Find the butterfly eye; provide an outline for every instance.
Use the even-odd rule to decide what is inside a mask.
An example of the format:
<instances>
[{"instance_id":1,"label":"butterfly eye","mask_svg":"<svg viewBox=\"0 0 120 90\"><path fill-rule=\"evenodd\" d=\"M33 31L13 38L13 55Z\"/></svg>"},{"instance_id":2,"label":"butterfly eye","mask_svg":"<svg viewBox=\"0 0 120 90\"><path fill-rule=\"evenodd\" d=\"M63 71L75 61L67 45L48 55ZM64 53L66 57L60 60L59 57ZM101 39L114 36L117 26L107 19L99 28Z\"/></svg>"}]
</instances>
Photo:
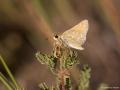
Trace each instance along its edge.
<instances>
[{"instance_id":1,"label":"butterfly eye","mask_svg":"<svg viewBox=\"0 0 120 90\"><path fill-rule=\"evenodd\" d=\"M58 35L55 35L55 38L58 38Z\"/></svg>"},{"instance_id":2,"label":"butterfly eye","mask_svg":"<svg viewBox=\"0 0 120 90\"><path fill-rule=\"evenodd\" d=\"M55 34L53 38L54 40L58 40L59 36Z\"/></svg>"}]
</instances>

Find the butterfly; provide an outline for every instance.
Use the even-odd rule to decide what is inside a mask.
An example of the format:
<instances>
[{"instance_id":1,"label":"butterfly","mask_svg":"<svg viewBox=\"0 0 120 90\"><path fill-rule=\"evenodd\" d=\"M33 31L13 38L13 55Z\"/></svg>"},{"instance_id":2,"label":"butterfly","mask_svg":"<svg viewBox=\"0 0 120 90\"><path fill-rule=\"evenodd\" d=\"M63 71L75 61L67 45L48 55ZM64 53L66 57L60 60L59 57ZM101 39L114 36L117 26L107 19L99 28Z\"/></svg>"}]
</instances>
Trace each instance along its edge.
<instances>
[{"instance_id":1,"label":"butterfly","mask_svg":"<svg viewBox=\"0 0 120 90\"><path fill-rule=\"evenodd\" d=\"M66 31L62 34L59 36L56 35L55 38L57 38L58 41L63 43L65 45L72 48L80 50L84 50L85 49L81 46L85 43L86 39L86 37L88 30L89 27L88 20L87 21L86 19L82 21L70 29Z\"/></svg>"}]
</instances>

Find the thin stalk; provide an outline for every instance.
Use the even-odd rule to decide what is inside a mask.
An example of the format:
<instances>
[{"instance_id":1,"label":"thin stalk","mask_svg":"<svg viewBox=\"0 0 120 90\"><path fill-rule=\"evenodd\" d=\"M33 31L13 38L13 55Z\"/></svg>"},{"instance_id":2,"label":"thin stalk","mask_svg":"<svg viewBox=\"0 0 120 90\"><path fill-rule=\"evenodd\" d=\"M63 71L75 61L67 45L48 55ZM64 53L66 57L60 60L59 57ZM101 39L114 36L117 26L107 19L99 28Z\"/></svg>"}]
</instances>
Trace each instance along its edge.
<instances>
[{"instance_id":1,"label":"thin stalk","mask_svg":"<svg viewBox=\"0 0 120 90\"><path fill-rule=\"evenodd\" d=\"M65 86L65 82L66 70L64 64L64 59L60 57L59 56L60 66L59 64L60 67L58 75L60 76L58 76L60 81L60 85L61 87L60 86L61 90L65 90L66 89ZM63 52L61 51L60 51L61 53Z\"/></svg>"},{"instance_id":2,"label":"thin stalk","mask_svg":"<svg viewBox=\"0 0 120 90\"><path fill-rule=\"evenodd\" d=\"M61 81L61 86L62 90L65 90L64 77L64 71L63 64L63 60L61 58L60 63L60 81L61 79L60 83Z\"/></svg>"},{"instance_id":3,"label":"thin stalk","mask_svg":"<svg viewBox=\"0 0 120 90\"><path fill-rule=\"evenodd\" d=\"M0 76L13 88L15 88L14 84L10 81L0 72Z\"/></svg>"},{"instance_id":4,"label":"thin stalk","mask_svg":"<svg viewBox=\"0 0 120 90\"><path fill-rule=\"evenodd\" d=\"M13 83L17 89L21 89L20 88L17 82L13 76L7 65L1 55L0 56L0 60L2 64L10 78Z\"/></svg>"},{"instance_id":5,"label":"thin stalk","mask_svg":"<svg viewBox=\"0 0 120 90\"><path fill-rule=\"evenodd\" d=\"M4 77L0 71L0 81L4 84L7 89L8 90L13 90L13 89L9 83L8 81L7 83L7 81Z\"/></svg>"}]
</instances>

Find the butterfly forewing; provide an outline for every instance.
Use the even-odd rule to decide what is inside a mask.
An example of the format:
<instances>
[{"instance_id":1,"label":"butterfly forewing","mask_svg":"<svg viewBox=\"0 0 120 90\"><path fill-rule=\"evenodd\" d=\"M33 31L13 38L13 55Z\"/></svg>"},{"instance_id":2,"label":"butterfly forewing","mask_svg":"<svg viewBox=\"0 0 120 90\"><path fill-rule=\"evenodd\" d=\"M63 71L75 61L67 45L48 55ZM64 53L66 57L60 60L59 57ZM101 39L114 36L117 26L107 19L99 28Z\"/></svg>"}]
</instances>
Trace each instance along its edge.
<instances>
[{"instance_id":1,"label":"butterfly forewing","mask_svg":"<svg viewBox=\"0 0 120 90\"><path fill-rule=\"evenodd\" d=\"M88 31L88 20L84 20L72 28L66 31L60 36L63 42L69 46L70 47L77 49L81 49L82 51L82 46L80 45L83 45L86 40L86 35Z\"/></svg>"}]
</instances>

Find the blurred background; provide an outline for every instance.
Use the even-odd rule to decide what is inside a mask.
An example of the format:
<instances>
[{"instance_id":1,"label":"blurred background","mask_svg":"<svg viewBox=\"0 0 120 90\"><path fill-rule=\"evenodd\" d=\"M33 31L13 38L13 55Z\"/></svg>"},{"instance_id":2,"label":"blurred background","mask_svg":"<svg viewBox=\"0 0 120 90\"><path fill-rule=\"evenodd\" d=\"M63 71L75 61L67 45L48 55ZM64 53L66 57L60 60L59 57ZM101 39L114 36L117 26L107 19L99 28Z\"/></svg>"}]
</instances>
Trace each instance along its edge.
<instances>
[{"instance_id":1,"label":"blurred background","mask_svg":"<svg viewBox=\"0 0 120 90\"><path fill-rule=\"evenodd\" d=\"M84 46L86 50L82 51L78 51L79 54L80 64L78 68L83 64L89 64L92 70L91 75L91 80L90 82L91 86L91 90L95 90L101 83L105 83L111 86L116 87L120 87L120 30L120 0L0 0L0 55L2 55L14 75L20 84L28 90L39 90L38 84L42 82L46 82L50 85L55 84L55 77L45 65L42 65L36 60L35 55L36 52L39 51L46 53L51 53L53 46L53 34L62 34L65 30L69 29L80 22L81 20L88 19L89 23L89 31L87 36L87 40ZM76 70L73 70L74 73L72 78L74 83L77 84L78 77L79 75ZM0 71L6 75L4 68L0 64ZM1 83L0 90L4 90Z\"/></svg>"}]
</instances>

